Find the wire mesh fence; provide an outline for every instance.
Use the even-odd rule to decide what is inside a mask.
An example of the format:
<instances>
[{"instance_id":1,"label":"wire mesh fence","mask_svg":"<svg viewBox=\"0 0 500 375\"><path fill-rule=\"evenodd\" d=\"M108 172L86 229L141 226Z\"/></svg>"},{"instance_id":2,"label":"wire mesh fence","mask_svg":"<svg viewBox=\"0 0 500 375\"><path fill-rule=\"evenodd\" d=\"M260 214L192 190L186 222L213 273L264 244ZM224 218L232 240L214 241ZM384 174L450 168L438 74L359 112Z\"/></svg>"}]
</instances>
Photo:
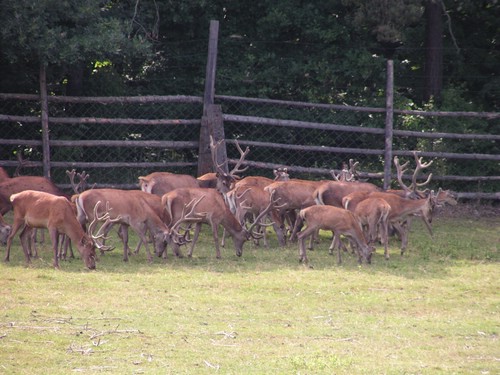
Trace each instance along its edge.
<instances>
[{"instance_id":1,"label":"wire mesh fence","mask_svg":"<svg viewBox=\"0 0 500 375\"><path fill-rule=\"evenodd\" d=\"M136 98L116 98L108 100L97 98L84 98L80 101L70 101L60 97L50 99L49 108L51 177L57 184L68 184L66 169L84 170L91 175L90 182L103 185L134 187L137 183L137 177L155 171L167 171L197 175L198 151L203 104L201 98L193 98L169 100L164 96L147 101ZM370 175L371 181L380 185L384 166L385 134L385 110L216 96L216 103L222 107L228 159L239 159L239 154L232 140L238 140L241 145L250 147L251 152L246 161L250 168L248 174L272 176L272 169L279 166L289 167L292 177L314 179L332 179L328 171L342 169L342 164L352 159L359 162L359 170ZM421 151L425 161L433 160L433 165L424 172L434 174L430 188L442 187L465 192L500 192L500 145L500 119L496 118L418 116L414 114L395 114L394 122L393 154L400 155L401 163L410 160L410 172L414 165L412 151ZM37 97L17 97L1 96L0 101L0 165L7 167L11 175L18 164L17 155L29 160L21 174L41 175L43 154L40 119L40 104ZM474 134L484 135L479 138L466 138ZM428 137L435 133L449 135Z\"/></svg>"}]
</instances>

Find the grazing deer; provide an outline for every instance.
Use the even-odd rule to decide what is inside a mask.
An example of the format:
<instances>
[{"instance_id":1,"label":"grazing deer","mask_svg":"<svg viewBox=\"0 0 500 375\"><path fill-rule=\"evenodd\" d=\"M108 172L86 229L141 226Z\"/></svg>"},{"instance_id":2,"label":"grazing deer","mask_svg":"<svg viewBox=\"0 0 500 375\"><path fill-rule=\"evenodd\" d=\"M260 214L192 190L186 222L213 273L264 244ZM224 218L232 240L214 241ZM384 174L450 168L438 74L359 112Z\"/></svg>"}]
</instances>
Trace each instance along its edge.
<instances>
[{"instance_id":1,"label":"grazing deer","mask_svg":"<svg viewBox=\"0 0 500 375\"><path fill-rule=\"evenodd\" d=\"M388 251L388 240L389 218L391 207L383 198L367 198L356 205L355 209L351 210L355 215L359 222L364 233L368 243L372 245L378 240L379 235L384 248L384 255L387 260L389 258Z\"/></svg>"},{"instance_id":2,"label":"grazing deer","mask_svg":"<svg viewBox=\"0 0 500 375\"><path fill-rule=\"evenodd\" d=\"M338 207L316 205L300 210L297 220L297 223L305 222L307 226L303 230L298 233L299 251L299 261L306 263L308 262L306 251L305 242L306 238L320 230L330 230L334 235L334 243L340 241L340 235L348 236L356 245L358 253L358 261L361 262L371 263L371 257L373 248L368 245L358 221L352 212ZM341 264L341 253L340 246L338 246L338 263Z\"/></svg>"},{"instance_id":3,"label":"grazing deer","mask_svg":"<svg viewBox=\"0 0 500 375\"><path fill-rule=\"evenodd\" d=\"M221 258L219 244L218 229L219 225L223 226L232 238L235 248L237 256L241 256L244 242L252 238L260 238L263 236L252 231L254 226L268 213L272 206L272 202L270 202L267 208L256 219L252 226L248 229L241 225L232 213L226 204L221 194L215 189L192 188L180 188L162 196L162 204L170 215L173 229L176 230L183 222L192 223L196 223L196 227L191 246L188 256L192 256L193 249L198 237L201 223L206 223L210 225L212 230L217 258ZM187 209L190 209L189 214L183 217ZM178 251L178 244L173 244L174 248ZM193 201L197 204L193 208Z\"/></svg>"},{"instance_id":4,"label":"grazing deer","mask_svg":"<svg viewBox=\"0 0 500 375\"><path fill-rule=\"evenodd\" d=\"M118 223L127 227L129 226L135 231L146 248L148 262L152 262L152 257L149 248L146 233L147 229L153 235L155 251L163 253L167 245L172 240L170 231L160 215L163 211L159 205L160 199L155 195L136 190L102 189L95 189L85 191L76 197L77 215L79 222L83 225L94 220L95 216L93 209L97 201L101 201L109 207L109 217L114 221L102 226L102 230L105 231L114 223ZM129 250L126 241L122 238L124 241L124 249L123 260L128 262L128 254Z\"/></svg>"},{"instance_id":5,"label":"grazing deer","mask_svg":"<svg viewBox=\"0 0 500 375\"><path fill-rule=\"evenodd\" d=\"M236 184L236 187L228 193L228 198L234 205L234 214L242 226L245 222L248 215L252 216L254 222L261 212L266 209L270 202L270 196L269 192L258 186L248 185L242 185ZM285 241L281 219L275 206L267 216L271 219L271 224L277 235L277 238L280 246L285 246ZM265 248L268 246L266 231L264 229L264 235L263 239ZM262 217L262 225L266 218L267 217ZM261 222L256 225L260 226ZM258 245L258 240L255 241Z\"/></svg>"},{"instance_id":6,"label":"grazing deer","mask_svg":"<svg viewBox=\"0 0 500 375\"><path fill-rule=\"evenodd\" d=\"M51 237L54 253L54 267L59 269L58 256L58 238L60 234L64 234L68 236L76 246L87 268L91 269L95 269L96 254L95 251L96 246L102 246L96 241L103 236L99 232L95 235L91 234L97 224L97 221L92 222L88 229L88 233L85 232L80 224L77 220L70 202L65 197L55 196L51 194L37 191L29 190L14 194L10 198L14 211L14 215L12 231L7 240L7 247L5 261L9 261L12 241L16 233L21 230L20 237L27 264L31 262L29 252L31 233L31 228L47 228ZM99 219L109 219L106 214Z\"/></svg>"}]
</instances>

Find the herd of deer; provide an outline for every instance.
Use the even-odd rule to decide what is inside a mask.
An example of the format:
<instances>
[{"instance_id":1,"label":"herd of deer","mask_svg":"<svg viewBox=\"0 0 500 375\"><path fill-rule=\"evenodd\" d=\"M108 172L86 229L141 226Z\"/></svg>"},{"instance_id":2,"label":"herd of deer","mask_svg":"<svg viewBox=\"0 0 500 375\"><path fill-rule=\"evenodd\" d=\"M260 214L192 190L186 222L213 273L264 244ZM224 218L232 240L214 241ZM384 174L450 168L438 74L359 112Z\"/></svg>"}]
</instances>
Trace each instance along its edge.
<instances>
[{"instance_id":1,"label":"herd of deer","mask_svg":"<svg viewBox=\"0 0 500 375\"><path fill-rule=\"evenodd\" d=\"M11 177L0 167L0 241L6 245L5 261L8 261L13 238L18 232L27 264L36 253L34 228L48 228L54 253L54 267L59 267L58 260L65 257L71 243L76 246L86 266L94 270L96 262L96 249L103 251L110 250L104 243L112 226L119 225L118 233L123 243L123 259L127 261L131 250L128 245L128 227L141 239L134 252L144 245L149 262L153 259L148 244L153 244L156 255L166 257L168 244L176 256L182 256L180 246L190 244L187 256L191 256L203 223L209 224L212 230L217 258L221 258L218 231L220 226L224 227L223 246L226 233L232 237L237 256L241 257L244 241L262 239L267 247L266 226L273 227L280 245L284 246L289 241L299 241L299 261L307 263L306 240L311 237L310 250L320 230L332 231L333 236L330 253L337 247L339 264L342 250L347 250L341 236L348 239L360 262L370 263L375 243L380 241L384 248L385 259L389 259L388 240L391 229L401 240L401 255L408 245L409 221L414 216L421 217L432 236L431 224L435 206L457 203L452 192L440 190L436 192L418 190L430 182L431 174L424 183L417 183L417 175L433 162L425 163L414 153L416 165L410 187L404 184L403 177L409 162L400 166L398 158L394 158L400 190L383 191L374 184L357 181L356 163L351 162L338 175L332 172L333 180L317 181L290 179L286 169L275 170L275 180L258 176L238 177L249 167L241 168L249 149L243 150L235 143L240 153L240 159L230 173L226 173L217 161L217 151L222 144L211 139L212 159L215 172L196 178L191 176L164 172L155 172L139 178L140 190L98 189L92 188L84 191L88 175L68 172L74 192L73 196L67 196L49 180L43 177L31 176ZM13 224L8 225L2 217L13 209ZM77 185L74 181L75 175L81 179Z\"/></svg>"}]
</instances>

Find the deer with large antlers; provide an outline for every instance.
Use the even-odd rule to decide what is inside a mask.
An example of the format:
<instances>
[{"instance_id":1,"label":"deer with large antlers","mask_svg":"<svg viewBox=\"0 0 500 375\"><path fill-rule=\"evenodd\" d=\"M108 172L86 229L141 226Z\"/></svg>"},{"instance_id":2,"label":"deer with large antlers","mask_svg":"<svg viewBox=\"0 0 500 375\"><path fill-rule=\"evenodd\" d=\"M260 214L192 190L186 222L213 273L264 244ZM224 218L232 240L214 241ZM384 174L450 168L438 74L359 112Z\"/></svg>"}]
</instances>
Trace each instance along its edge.
<instances>
[{"instance_id":1,"label":"deer with large antlers","mask_svg":"<svg viewBox=\"0 0 500 375\"><path fill-rule=\"evenodd\" d=\"M214 189L192 188L180 188L166 194L162 198L162 204L170 215L172 220L172 229L177 231L182 223L195 223L196 225L191 247L187 256L192 256L193 249L202 223L206 223L210 225L212 230L217 258L221 258L219 243L218 229L219 225L225 228L233 240L237 256L241 256L244 242L252 238L261 238L262 234L253 232L254 227L269 211L272 207L272 200L266 209L256 218L256 222L248 228L243 227L231 212L220 193ZM178 251L178 244L174 244L174 249L176 246ZM187 216L185 213L188 208L189 210ZM193 208L193 202L197 202L195 206Z\"/></svg>"},{"instance_id":2,"label":"deer with large antlers","mask_svg":"<svg viewBox=\"0 0 500 375\"><path fill-rule=\"evenodd\" d=\"M369 246L358 221L352 212L341 208L330 206L322 206L316 205L300 210L297 220L297 224L301 224L304 220L307 226L298 233L299 251L299 261L306 263L308 262L305 243L306 239L321 229L324 230L330 230L334 235L331 250L335 242L340 243L340 235L344 235L348 237L355 243L358 253L358 261L361 262L371 263L371 258L373 247ZM338 245L338 263L341 264L341 249Z\"/></svg>"},{"instance_id":3,"label":"deer with large antlers","mask_svg":"<svg viewBox=\"0 0 500 375\"><path fill-rule=\"evenodd\" d=\"M394 157L394 163L396 168L397 174L397 180L402 190L400 194L405 197L416 199L422 198L426 195L424 191L419 191L418 188L424 186L428 185L432 177L432 173L428 174L426 181L419 183L417 182L418 174L424 169L429 167L433 162L432 161L425 163L422 162L422 157L418 158L416 150L413 153L416 164L414 172L412 176L412 182L410 186L407 186L403 181L403 174L408 170L409 161L401 165L397 156ZM398 193L397 189L396 191L391 192Z\"/></svg>"},{"instance_id":4,"label":"deer with large antlers","mask_svg":"<svg viewBox=\"0 0 500 375\"><path fill-rule=\"evenodd\" d=\"M255 222L256 218L259 217L260 213L266 209L270 202L270 193L259 186L253 185L238 185L228 193L228 200L234 204L234 215L243 226L249 216L253 217L251 222ZM258 223L257 226L264 225L266 218L270 218L272 226L277 235L280 246L285 246L285 240L283 230L283 226L276 206L274 206L265 217L261 217L261 223ZM264 247L268 247L266 231L264 230L263 235ZM255 242L258 244L258 238Z\"/></svg>"},{"instance_id":5,"label":"deer with large antlers","mask_svg":"<svg viewBox=\"0 0 500 375\"><path fill-rule=\"evenodd\" d=\"M218 179L216 188L220 193L224 195L233 188L235 183L240 179L239 174L247 170L249 168L247 167L240 168L250 150L247 146L244 152L237 141L235 139L235 144L240 154L240 157L237 163L228 174L223 168L224 163L219 163L218 156L220 154L224 139L222 139L216 142L212 136L210 136L210 141L211 155L213 164L217 178Z\"/></svg>"},{"instance_id":6,"label":"deer with large antlers","mask_svg":"<svg viewBox=\"0 0 500 375\"><path fill-rule=\"evenodd\" d=\"M369 194L353 193L344 198L344 204L348 209L356 211L360 203L366 199L370 198L380 198L385 200L390 206L390 212L388 216L388 221L395 229L399 234L401 238L401 255L403 255L408 245L408 238L409 232L407 219L411 216L421 216L431 236L434 234L431 227L433 211L435 207L436 202L434 193L432 191L426 198L420 199L414 199L404 198L396 194L385 192L375 192ZM390 256L386 253L386 260Z\"/></svg>"},{"instance_id":7,"label":"deer with large antlers","mask_svg":"<svg viewBox=\"0 0 500 375\"><path fill-rule=\"evenodd\" d=\"M100 229L95 235L91 234L95 229L98 221L93 221L88 228L88 233L85 232L80 224L77 220L70 202L66 198L57 196L43 192L29 190L14 194L10 198L14 211L14 217L12 231L7 240L7 247L5 261L9 261L12 242L16 233L21 230L20 237L27 264L31 262L29 253L31 234L32 228L47 228L50 234L51 239L54 251L54 267L59 269L58 254L58 238L60 234L64 234L68 236L76 246L87 268L91 269L95 269L96 254L95 251L96 246L102 246L97 240L102 237ZM99 218L106 221L109 217L105 214Z\"/></svg>"},{"instance_id":8,"label":"deer with large antlers","mask_svg":"<svg viewBox=\"0 0 500 375\"><path fill-rule=\"evenodd\" d=\"M135 231L146 248L148 262L152 262L152 257L148 245L146 231L149 230L154 240L155 251L163 253L167 245L172 239L170 230L162 219L163 211L160 205L160 198L155 195L136 190L102 189L94 189L85 191L76 197L77 215L79 222L83 225L87 222L91 222L95 217L93 209L97 201L101 201L110 207L109 215L113 222L102 226L102 230L106 231L110 225L116 223L130 227ZM126 240L124 244L123 260L127 262L129 251Z\"/></svg>"}]
</instances>

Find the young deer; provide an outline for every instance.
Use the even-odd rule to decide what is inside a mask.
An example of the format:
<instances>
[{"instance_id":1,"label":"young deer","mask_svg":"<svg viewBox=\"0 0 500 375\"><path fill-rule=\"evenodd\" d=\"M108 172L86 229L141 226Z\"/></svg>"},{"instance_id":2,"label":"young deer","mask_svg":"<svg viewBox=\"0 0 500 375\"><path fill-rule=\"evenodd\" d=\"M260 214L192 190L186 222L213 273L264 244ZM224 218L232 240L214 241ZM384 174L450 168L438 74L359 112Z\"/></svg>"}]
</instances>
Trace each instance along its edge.
<instances>
[{"instance_id":1,"label":"young deer","mask_svg":"<svg viewBox=\"0 0 500 375\"><path fill-rule=\"evenodd\" d=\"M297 219L297 223L305 221L308 226L298 233L299 247L299 261L306 263L308 262L305 245L306 238L319 230L330 230L335 234L334 243L340 241L339 235L349 236L356 245L358 253L358 261L361 262L371 263L371 257L373 248L368 245L362 230L356 218L352 212L338 207L316 205L301 210ZM338 246L338 263L341 264L341 253L340 246Z\"/></svg>"}]
</instances>

